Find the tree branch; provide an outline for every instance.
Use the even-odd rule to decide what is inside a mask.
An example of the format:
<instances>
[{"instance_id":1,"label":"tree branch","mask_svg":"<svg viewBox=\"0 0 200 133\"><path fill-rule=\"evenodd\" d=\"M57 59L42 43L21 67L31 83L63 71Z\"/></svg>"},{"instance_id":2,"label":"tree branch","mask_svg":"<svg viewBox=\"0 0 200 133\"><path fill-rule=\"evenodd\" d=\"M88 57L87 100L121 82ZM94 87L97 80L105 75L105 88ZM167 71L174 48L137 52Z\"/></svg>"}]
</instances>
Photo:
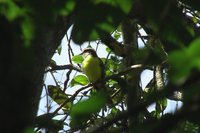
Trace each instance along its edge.
<instances>
[{"instance_id":1,"label":"tree branch","mask_svg":"<svg viewBox=\"0 0 200 133\"><path fill-rule=\"evenodd\" d=\"M1 43L0 49L7 49L11 50L10 55L3 51L0 54L0 56L3 62L0 66L1 75L0 73L1 81L1 87L0 102L1 108L0 114L4 115L0 118L3 122L0 126L0 131L20 133L24 132L26 128L32 125L33 121L37 114L38 110L38 106L43 86L43 78L45 69L49 64L52 56L59 45L67 30L67 23L68 17L58 17L52 20L51 25L45 18L47 17L37 13L33 14L32 12L27 13L25 18L22 16L18 19L16 19L11 21L7 20L5 16L0 15L1 20L0 23L1 34L0 45ZM23 38L24 38L23 32L21 28L23 20L29 20L31 17L30 23L26 21L26 26L28 23L28 28L33 26L35 29L34 39L28 41L30 41L29 45L26 44ZM13 119L10 121L8 120L8 116ZM32 33L27 33L30 35ZM25 29L29 31L29 29Z\"/></svg>"},{"instance_id":2,"label":"tree branch","mask_svg":"<svg viewBox=\"0 0 200 133\"><path fill-rule=\"evenodd\" d=\"M144 112L145 112L147 107L156 101L163 98L163 97L167 97L169 95L173 93L173 90L168 88L161 90L158 92L154 92L151 94L150 95L147 100L139 104L133 106L133 110L130 112L129 110L128 112L126 111L119 114L117 116L112 119L107 121L106 123L101 126L94 129L91 133L96 133L101 131L106 128L107 128L117 122L125 118L132 117L136 117L139 113ZM139 124L138 122L137 124Z\"/></svg>"},{"instance_id":3,"label":"tree branch","mask_svg":"<svg viewBox=\"0 0 200 133\"><path fill-rule=\"evenodd\" d=\"M61 70L67 70L65 69L74 70L80 72L82 72L82 70L75 66L71 64L67 64L69 65L51 65L51 69L46 70L45 72L50 72L48 71L52 72L50 71Z\"/></svg>"},{"instance_id":4,"label":"tree branch","mask_svg":"<svg viewBox=\"0 0 200 133\"><path fill-rule=\"evenodd\" d=\"M159 65L155 67L155 76L156 86L157 90L162 90L164 87L164 82L163 77L162 66Z\"/></svg>"},{"instance_id":5,"label":"tree branch","mask_svg":"<svg viewBox=\"0 0 200 133\"><path fill-rule=\"evenodd\" d=\"M108 35L107 33L106 38L102 38L102 42L107 46L117 55L123 57L125 57L127 53L125 51L124 45L120 43L116 40L109 34Z\"/></svg>"},{"instance_id":6,"label":"tree branch","mask_svg":"<svg viewBox=\"0 0 200 133\"><path fill-rule=\"evenodd\" d=\"M128 67L132 65L137 63L136 56L134 51L137 50L138 50L137 33L137 26L134 20L133 20L126 18L122 23L122 30L124 43L126 47L125 48L127 54L126 58L124 58L125 65ZM128 74L126 79L127 85L127 102L128 112L134 112L134 106L138 104L140 100L140 88L139 84L140 80L140 73L141 69L136 70L138 71L133 71ZM139 122L139 115L135 116L136 117L130 116L129 119L129 131L133 131L134 127L135 124Z\"/></svg>"}]
</instances>

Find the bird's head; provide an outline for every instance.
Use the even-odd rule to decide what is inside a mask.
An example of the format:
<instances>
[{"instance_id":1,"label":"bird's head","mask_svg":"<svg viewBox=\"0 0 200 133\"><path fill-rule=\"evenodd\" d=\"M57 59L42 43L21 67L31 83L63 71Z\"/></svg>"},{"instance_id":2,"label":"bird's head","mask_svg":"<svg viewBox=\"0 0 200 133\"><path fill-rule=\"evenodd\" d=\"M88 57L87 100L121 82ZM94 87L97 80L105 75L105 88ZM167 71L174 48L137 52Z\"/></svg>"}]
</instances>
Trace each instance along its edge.
<instances>
[{"instance_id":1,"label":"bird's head","mask_svg":"<svg viewBox=\"0 0 200 133\"><path fill-rule=\"evenodd\" d=\"M81 54L82 55L85 57L89 56L87 55L93 55L91 56L97 57L96 51L94 49L90 48L87 48L83 50Z\"/></svg>"}]
</instances>

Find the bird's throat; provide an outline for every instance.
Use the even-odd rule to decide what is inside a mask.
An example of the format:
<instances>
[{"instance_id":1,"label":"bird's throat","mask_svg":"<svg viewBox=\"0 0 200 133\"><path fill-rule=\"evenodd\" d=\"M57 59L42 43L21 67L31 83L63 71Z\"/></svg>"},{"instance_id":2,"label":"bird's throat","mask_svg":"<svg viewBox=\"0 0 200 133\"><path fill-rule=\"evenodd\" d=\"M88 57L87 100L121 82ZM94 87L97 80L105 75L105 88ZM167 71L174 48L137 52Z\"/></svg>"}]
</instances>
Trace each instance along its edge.
<instances>
[{"instance_id":1,"label":"bird's throat","mask_svg":"<svg viewBox=\"0 0 200 133\"><path fill-rule=\"evenodd\" d=\"M90 54L88 55L87 55L82 64L83 65L82 67L84 72L90 81L93 83L101 79L102 75L102 69L100 63L100 59L97 57L95 57Z\"/></svg>"}]
</instances>

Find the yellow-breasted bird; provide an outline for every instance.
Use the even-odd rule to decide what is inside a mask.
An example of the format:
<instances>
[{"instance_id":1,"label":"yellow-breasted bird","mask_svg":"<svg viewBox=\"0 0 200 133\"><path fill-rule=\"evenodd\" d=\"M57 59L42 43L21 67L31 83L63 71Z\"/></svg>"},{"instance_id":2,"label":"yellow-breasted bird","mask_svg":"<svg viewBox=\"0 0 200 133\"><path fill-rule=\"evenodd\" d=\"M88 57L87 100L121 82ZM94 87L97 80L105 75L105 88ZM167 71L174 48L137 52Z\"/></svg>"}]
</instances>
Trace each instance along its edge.
<instances>
[{"instance_id":1,"label":"yellow-breasted bird","mask_svg":"<svg viewBox=\"0 0 200 133\"><path fill-rule=\"evenodd\" d=\"M86 50L85 48L81 54L84 56L84 59L82 63L82 67L83 71L86 75L91 83L93 83L94 88L101 91L106 95L107 101L108 103L112 105L113 103L111 98L110 97L106 92L107 92L105 87L105 83L104 81L100 81L105 77L105 67L102 61L97 55L96 51L94 49L90 48L86 48ZM101 82L98 82L99 81Z\"/></svg>"},{"instance_id":2,"label":"yellow-breasted bird","mask_svg":"<svg viewBox=\"0 0 200 133\"><path fill-rule=\"evenodd\" d=\"M95 83L99 81L105 77L105 72L104 68L105 68L103 63L101 59L97 56L97 54L95 50L91 48L86 48L86 50L85 48L81 54L83 55L84 59L82 63L82 67L83 71L86 75L88 78L90 82L94 84L94 88L98 89L102 89L98 87L100 86L96 84ZM104 83L100 83L102 87L102 84L104 84Z\"/></svg>"}]
</instances>

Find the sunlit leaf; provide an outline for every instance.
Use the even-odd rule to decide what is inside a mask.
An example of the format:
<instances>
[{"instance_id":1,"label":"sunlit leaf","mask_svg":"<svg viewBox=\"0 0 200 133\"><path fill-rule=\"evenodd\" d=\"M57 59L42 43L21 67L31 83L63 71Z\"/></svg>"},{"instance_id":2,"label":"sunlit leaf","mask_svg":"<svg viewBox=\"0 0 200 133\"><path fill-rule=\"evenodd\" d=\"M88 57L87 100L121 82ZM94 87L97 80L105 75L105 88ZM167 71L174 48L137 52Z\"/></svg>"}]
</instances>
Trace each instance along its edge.
<instances>
[{"instance_id":1,"label":"sunlit leaf","mask_svg":"<svg viewBox=\"0 0 200 133\"><path fill-rule=\"evenodd\" d=\"M75 77L74 80L78 83L82 85L87 85L89 82L88 78L84 75L79 75Z\"/></svg>"},{"instance_id":2,"label":"sunlit leaf","mask_svg":"<svg viewBox=\"0 0 200 133\"><path fill-rule=\"evenodd\" d=\"M114 37L115 39L119 39L120 38L122 34L120 32L116 31L114 33Z\"/></svg>"},{"instance_id":3,"label":"sunlit leaf","mask_svg":"<svg viewBox=\"0 0 200 133\"><path fill-rule=\"evenodd\" d=\"M87 85L89 82L88 78L84 75L76 75L78 76L74 77L70 83L71 88L72 87L78 85Z\"/></svg>"},{"instance_id":4,"label":"sunlit leaf","mask_svg":"<svg viewBox=\"0 0 200 133\"><path fill-rule=\"evenodd\" d=\"M76 55L72 57L72 61L77 64L80 63L82 63L84 59L82 55Z\"/></svg>"},{"instance_id":5,"label":"sunlit leaf","mask_svg":"<svg viewBox=\"0 0 200 133\"><path fill-rule=\"evenodd\" d=\"M108 53L112 52L110 51L112 50L108 47L106 47L107 54Z\"/></svg>"}]
</instances>

